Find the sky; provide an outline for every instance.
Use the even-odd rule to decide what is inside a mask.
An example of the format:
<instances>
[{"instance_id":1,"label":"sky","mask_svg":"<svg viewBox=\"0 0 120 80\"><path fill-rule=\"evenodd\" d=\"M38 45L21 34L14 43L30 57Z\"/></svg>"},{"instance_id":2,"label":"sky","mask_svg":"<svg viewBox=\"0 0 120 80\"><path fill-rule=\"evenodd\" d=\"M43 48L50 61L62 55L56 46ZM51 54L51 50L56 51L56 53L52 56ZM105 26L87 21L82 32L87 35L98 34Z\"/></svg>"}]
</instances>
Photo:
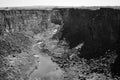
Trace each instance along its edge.
<instances>
[{"instance_id":1,"label":"sky","mask_svg":"<svg viewBox=\"0 0 120 80\"><path fill-rule=\"evenodd\" d=\"M64 6L67 7L65 6L70 7L68 6L73 7L88 6L120 6L120 0L0 0L0 7L18 7L33 6Z\"/></svg>"}]
</instances>

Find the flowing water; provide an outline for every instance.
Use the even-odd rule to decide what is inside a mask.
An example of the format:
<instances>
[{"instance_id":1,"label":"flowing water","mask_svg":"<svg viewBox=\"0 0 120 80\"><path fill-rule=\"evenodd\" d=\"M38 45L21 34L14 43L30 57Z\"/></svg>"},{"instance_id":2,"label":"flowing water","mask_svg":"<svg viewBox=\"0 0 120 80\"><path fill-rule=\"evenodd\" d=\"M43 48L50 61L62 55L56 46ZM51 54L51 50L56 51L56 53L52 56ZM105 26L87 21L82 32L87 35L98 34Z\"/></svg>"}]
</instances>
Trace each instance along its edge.
<instances>
[{"instance_id":1,"label":"flowing water","mask_svg":"<svg viewBox=\"0 0 120 80\"><path fill-rule=\"evenodd\" d=\"M41 78L46 77L50 76L49 77L49 78L54 77L55 77L59 78L63 71L60 69L56 63L52 62L51 57L47 55L43 55L46 53L42 53L40 52L38 47L37 46L33 48L33 53L35 58L36 56L36 61L37 69L35 69L32 73L30 77L32 78L29 80L36 80L34 79L38 80L36 79L41 80Z\"/></svg>"}]
</instances>

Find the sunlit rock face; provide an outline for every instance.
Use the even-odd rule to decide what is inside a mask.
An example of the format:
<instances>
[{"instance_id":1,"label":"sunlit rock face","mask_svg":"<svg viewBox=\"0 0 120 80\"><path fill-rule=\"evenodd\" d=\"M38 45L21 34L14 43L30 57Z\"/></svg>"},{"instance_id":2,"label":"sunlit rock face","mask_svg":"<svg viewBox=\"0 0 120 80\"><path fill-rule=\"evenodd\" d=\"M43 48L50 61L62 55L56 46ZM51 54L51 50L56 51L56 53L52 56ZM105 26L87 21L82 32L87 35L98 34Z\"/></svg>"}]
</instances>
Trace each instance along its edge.
<instances>
[{"instance_id":1,"label":"sunlit rock face","mask_svg":"<svg viewBox=\"0 0 120 80\"><path fill-rule=\"evenodd\" d=\"M60 14L56 11L55 12L52 10L7 10L9 11L3 10L4 11L0 11L0 15L1 21L0 20L1 39L6 40L6 42L10 43L10 45L6 44L9 46L13 45L14 46L20 50L19 53L17 50L15 53L15 49L10 47L10 49L13 49L13 53L12 51L11 54L7 54L5 60L6 58L9 64L9 65L13 66L21 72L19 73L19 72L15 75L19 74L20 75L15 79L20 80L37 80L45 78L48 78L48 80L52 80L55 79L60 78L63 72L57 64L51 60L51 56L48 56L54 53L52 52L57 46L58 40L53 40L52 37L63 27L57 23L59 22L60 23L61 18ZM56 19L57 19L58 22L53 23L54 21L51 21ZM10 79L14 80L15 78L15 77L11 77ZM5 50L8 50L6 47ZM4 42L3 44L0 45L4 45ZM52 20L50 19L52 18ZM1 47L0 49L2 49ZM2 75L1 73L0 75ZM57 18L58 17L60 18ZM1 28L2 27L4 28Z\"/></svg>"}]
</instances>

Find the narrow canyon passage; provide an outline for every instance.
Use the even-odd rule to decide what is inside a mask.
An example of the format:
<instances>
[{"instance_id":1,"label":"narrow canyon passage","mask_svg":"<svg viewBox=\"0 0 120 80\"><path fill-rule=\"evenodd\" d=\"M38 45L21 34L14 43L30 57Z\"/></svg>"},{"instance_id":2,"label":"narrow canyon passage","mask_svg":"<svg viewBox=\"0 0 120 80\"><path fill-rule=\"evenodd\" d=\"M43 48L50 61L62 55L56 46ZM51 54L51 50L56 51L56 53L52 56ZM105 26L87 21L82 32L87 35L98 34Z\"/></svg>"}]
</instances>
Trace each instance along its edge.
<instances>
[{"instance_id":1,"label":"narrow canyon passage","mask_svg":"<svg viewBox=\"0 0 120 80\"><path fill-rule=\"evenodd\" d=\"M53 51L53 49L58 45L55 45L59 42L55 40L50 40L50 39L55 33L57 29L57 27L61 27L59 26L55 26L55 30L53 27L51 30L48 30L42 34L39 34L35 35L33 39L35 39L32 41L38 40L36 41L40 41L41 42L34 43L31 49L33 51L31 52L32 54L36 59L36 68L38 68L34 70L30 75L30 80L34 80L36 79L41 80L41 78L45 78L48 77L54 79L52 78L56 78L55 80L58 78L60 78L63 73L63 72L57 64L51 60L51 58L48 54L48 53L41 51L43 50L43 46L41 45L45 45L45 48L49 50L49 51ZM45 38L44 39L44 34L47 34L47 37Z\"/></svg>"},{"instance_id":2,"label":"narrow canyon passage","mask_svg":"<svg viewBox=\"0 0 120 80\"><path fill-rule=\"evenodd\" d=\"M46 9L40 10L42 9L19 9L14 9L6 10L0 10L0 80L116 80L117 77L120 80L119 72L120 54L120 10L116 9L108 8L100 8L95 10L78 8L56 8L48 10Z\"/></svg>"},{"instance_id":3,"label":"narrow canyon passage","mask_svg":"<svg viewBox=\"0 0 120 80\"><path fill-rule=\"evenodd\" d=\"M32 73L30 77L31 77L31 80L34 80L36 78L39 80L40 78L45 77L46 77L46 75L53 77L55 77L53 76L59 77L62 73L62 72L56 63L52 62L51 58L49 57L51 56L44 56L40 54L42 53L40 53L36 50L33 51L35 57L36 57L37 70L36 68L33 73ZM44 54L43 52L42 54ZM57 69L57 70L56 71L56 69ZM57 76L57 75L58 75L59 76Z\"/></svg>"}]
</instances>

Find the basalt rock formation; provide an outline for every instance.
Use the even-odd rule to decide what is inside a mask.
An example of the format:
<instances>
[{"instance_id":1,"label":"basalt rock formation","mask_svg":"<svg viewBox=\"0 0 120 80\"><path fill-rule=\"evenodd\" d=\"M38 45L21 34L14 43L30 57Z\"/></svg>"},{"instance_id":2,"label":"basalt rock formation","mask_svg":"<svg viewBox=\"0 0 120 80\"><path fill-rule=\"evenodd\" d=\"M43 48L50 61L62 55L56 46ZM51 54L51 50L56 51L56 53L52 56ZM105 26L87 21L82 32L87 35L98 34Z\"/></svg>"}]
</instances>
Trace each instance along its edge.
<instances>
[{"instance_id":1,"label":"basalt rock formation","mask_svg":"<svg viewBox=\"0 0 120 80\"><path fill-rule=\"evenodd\" d=\"M82 43L84 43L80 51L81 54L77 55L80 57L87 58L85 59L97 58L104 55L106 51L107 52L109 50L111 51L116 50L117 55L118 53L118 58L117 58L112 71L116 73L120 74L117 70L119 70L120 66L119 64L120 54L120 10L118 9L105 8L101 8L97 10L81 9L71 9L67 10L66 14L64 15L66 16L65 19L63 17L63 24L64 22L63 28L62 35L61 39L65 38L66 40L69 44L70 48L73 48ZM65 14L65 11L64 12Z\"/></svg>"},{"instance_id":2,"label":"basalt rock formation","mask_svg":"<svg viewBox=\"0 0 120 80\"><path fill-rule=\"evenodd\" d=\"M91 10L93 9L66 8L62 8L44 9L40 9L6 9L0 10L0 67L0 80L34 80L32 79L54 80L95 80L99 78L99 77L103 80L113 80L117 77L118 79L120 76L120 71L119 73L120 65L120 10L111 8L102 8Z\"/></svg>"}]
</instances>

